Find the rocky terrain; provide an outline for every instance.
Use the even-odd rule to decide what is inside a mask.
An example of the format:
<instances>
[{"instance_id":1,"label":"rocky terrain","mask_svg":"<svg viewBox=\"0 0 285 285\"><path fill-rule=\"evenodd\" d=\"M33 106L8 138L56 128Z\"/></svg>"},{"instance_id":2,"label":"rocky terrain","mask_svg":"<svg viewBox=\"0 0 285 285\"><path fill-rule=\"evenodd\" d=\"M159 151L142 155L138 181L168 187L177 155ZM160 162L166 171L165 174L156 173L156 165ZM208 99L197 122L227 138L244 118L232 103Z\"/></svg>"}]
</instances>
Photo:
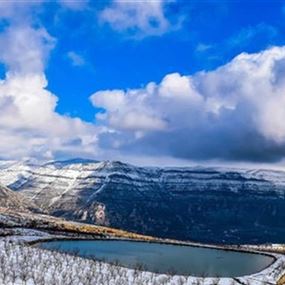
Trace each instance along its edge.
<instances>
[{"instance_id":1,"label":"rocky terrain","mask_svg":"<svg viewBox=\"0 0 285 285\"><path fill-rule=\"evenodd\" d=\"M35 204L26 197L20 193L16 193L8 188L2 185L0 185L0 207L16 209L19 211L36 211L38 210Z\"/></svg>"},{"instance_id":2,"label":"rocky terrain","mask_svg":"<svg viewBox=\"0 0 285 285\"><path fill-rule=\"evenodd\" d=\"M44 212L56 216L92 224L104 225L154 236L211 243L260 243L269 242L284 243L285 237L285 171L208 168L201 167L175 168L136 167L125 163L105 161L101 162L84 160L70 160L72 161L52 162L40 165L10 161L4 161L0 163L0 182L26 197Z\"/></svg>"}]
</instances>

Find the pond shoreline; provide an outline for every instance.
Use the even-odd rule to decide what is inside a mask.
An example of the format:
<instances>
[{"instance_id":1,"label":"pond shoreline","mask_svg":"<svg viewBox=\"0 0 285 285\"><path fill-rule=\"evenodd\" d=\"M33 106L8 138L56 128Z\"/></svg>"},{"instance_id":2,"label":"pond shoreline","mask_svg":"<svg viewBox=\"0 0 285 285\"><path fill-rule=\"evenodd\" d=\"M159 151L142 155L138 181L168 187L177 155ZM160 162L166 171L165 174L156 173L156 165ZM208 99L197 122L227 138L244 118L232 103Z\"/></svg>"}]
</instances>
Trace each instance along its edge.
<instances>
[{"instance_id":1,"label":"pond shoreline","mask_svg":"<svg viewBox=\"0 0 285 285\"><path fill-rule=\"evenodd\" d=\"M48 229L47 231L44 231L42 236L34 236L27 234L21 237L20 235L16 236L11 235L10 238L6 236L7 239L27 246L36 247L37 243L45 242L63 240L88 240L95 241L93 240L116 241L114 240L123 241L132 241L150 243L155 243L171 245L197 247L213 249L217 249L225 251L234 251L239 252L259 254L263 255L268 256L274 259L271 264L262 270L251 275L238 277L234 279L229 279L235 282L230 284L240 284L239 281L244 282L248 282L248 280L267 280L272 282L272 280L276 283L285 272L285 255L280 253L272 252L265 252L263 247L260 251L255 245L255 248L251 248L252 245L238 245L224 245L226 246L219 245L205 244L193 242L189 242L166 239L152 238L147 240L139 238L140 239L122 237L110 236L104 236L106 237L92 235L92 237L89 235L80 234L80 237L76 236L64 235L63 231L59 234L49 233ZM192 280L199 277L193 277L189 276L189 278L195 278ZM211 280L211 277L207 277L207 279ZM221 278L225 280L229 278Z\"/></svg>"},{"instance_id":2,"label":"pond shoreline","mask_svg":"<svg viewBox=\"0 0 285 285\"><path fill-rule=\"evenodd\" d=\"M230 246L226 245L227 246L219 245L205 244L189 242L172 240L163 240L157 239L159 240L146 241L138 239L124 238L113 237L105 238L104 237L92 238L89 237L83 238L82 237L78 238L65 237L61 236L62 237L57 237L45 238L33 241L27 242L28 245L32 246L36 246L41 243L46 243L56 241L107 241L105 242L112 241L134 242L155 244L181 246L187 247L198 248L213 249L228 252L236 252L252 254L260 255L270 257L272 260L272 262L262 269L251 274L257 274L261 273L269 268L277 261L279 256L271 252L265 252L251 249L247 248L242 248L242 246L238 246L234 245ZM72 254L71 252L66 254ZM85 256L81 258L86 258Z\"/></svg>"},{"instance_id":3,"label":"pond shoreline","mask_svg":"<svg viewBox=\"0 0 285 285\"><path fill-rule=\"evenodd\" d=\"M249 274L255 274L271 266L276 260L274 256L249 252L240 252L207 247L201 247L164 243L149 243L131 240L120 240L116 239L100 240L71 240L63 239L63 240L43 242L38 244L37 246L44 249L50 250L105 262L131 269L141 269L158 274L164 274L189 276L195 276L199 277L204 276L211 277L218 276L222 278L243 276Z\"/></svg>"},{"instance_id":4,"label":"pond shoreline","mask_svg":"<svg viewBox=\"0 0 285 285\"><path fill-rule=\"evenodd\" d=\"M206 244L191 242L164 239L150 240L134 239L130 238L108 237L109 238L103 237L94 238L86 237L87 238L81 237L68 237L61 236L57 237L54 237L41 239L36 241L30 241L26 244L32 245L36 245L37 243L46 242L59 241L63 240L78 241L82 240L85 241L93 241L97 240L112 241L123 241L134 242L149 243L153 243L180 246L187 246L191 247L202 248L215 249L225 251L241 252L258 254L268 256L276 259L273 252L264 252L257 249L251 249L247 247L243 247L242 245L224 245Z\"/></svg>"}]
</instances>

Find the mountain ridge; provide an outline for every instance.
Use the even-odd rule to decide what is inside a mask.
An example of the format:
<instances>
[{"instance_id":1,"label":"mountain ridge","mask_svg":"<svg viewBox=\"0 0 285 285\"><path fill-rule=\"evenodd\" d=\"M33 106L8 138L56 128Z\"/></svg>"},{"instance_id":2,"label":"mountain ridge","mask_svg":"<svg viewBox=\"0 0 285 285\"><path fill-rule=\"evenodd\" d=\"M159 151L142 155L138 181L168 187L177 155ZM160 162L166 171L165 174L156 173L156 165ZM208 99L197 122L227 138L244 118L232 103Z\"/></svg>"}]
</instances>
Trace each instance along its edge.
<instances>
[{"instance_id":1,"label":"mountain ridge","mask_svg":"<svg viewBox=\"0 0 285 285\"><path fill-rule=\"evenodd\" d=\"M118 161L77 161L54 162L40 165L29 164L16 164L8 165L0 162L0 183L5 184L24 195L40 208L52 215L77 221L114 227L136 232L155 236L215 243L224 242L276 242L283 241L285 220L285 172L280 170L236 169L230 169L215 167L148 167L136 166Z\"/></svg>"}]
</instances>

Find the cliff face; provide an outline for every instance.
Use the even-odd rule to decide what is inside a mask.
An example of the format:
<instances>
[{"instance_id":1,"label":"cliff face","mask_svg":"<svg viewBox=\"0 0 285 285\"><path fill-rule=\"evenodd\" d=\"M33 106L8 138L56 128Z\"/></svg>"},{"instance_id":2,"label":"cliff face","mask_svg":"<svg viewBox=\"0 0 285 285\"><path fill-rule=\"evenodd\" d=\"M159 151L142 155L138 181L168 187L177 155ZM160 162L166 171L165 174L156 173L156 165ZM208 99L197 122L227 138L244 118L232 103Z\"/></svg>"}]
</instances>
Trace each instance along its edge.
<instances>
[{"instance_id":1,"label":"cliff face","mask_svg":"<svg viewBox=\"0 0 285 285\"><path fill-rule=\"evenodd\" d=\"M13 163L0 163L0 182L4 183L14 190L22 193L31 201L50 214L78 221L105 225L155 236L215 243L285 242L285 172L266 170L241 170L214 168L157 168L137 167L119 162L77 161L55 162L37 166L33 165Z\"/></svg>"}]
</instances>

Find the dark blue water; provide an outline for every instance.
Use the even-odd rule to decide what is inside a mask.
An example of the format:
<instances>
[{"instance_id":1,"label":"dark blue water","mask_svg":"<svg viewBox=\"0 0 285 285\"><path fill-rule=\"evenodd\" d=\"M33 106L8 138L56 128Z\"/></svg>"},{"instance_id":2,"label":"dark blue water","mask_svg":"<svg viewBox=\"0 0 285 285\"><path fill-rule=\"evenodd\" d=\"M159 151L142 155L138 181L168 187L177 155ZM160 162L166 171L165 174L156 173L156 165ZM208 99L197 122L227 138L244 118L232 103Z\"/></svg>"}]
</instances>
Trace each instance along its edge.
<instances>
[{"instance_id":1,"label":"dark blue water","mask_svg":"<svg viewBox=\"0 0 285 285\"><path fill-rule=\"evenodd\" d=\"M196 247L172 245L152 243L124 241L110 241L98 240L94 241L88 240L66 240L62 241L43 242L39 245L41 248L61 251L68 253L75 253L83 257L87 257L105 261L110 263L117 262L122 266L130 268L136 268L139 264L146 270L159 273L168 273L184 275L219 277L235 277L255 273L265 268L273 262L273 258L265 255L212 249Z\"/></svg>"}]
</instances>

